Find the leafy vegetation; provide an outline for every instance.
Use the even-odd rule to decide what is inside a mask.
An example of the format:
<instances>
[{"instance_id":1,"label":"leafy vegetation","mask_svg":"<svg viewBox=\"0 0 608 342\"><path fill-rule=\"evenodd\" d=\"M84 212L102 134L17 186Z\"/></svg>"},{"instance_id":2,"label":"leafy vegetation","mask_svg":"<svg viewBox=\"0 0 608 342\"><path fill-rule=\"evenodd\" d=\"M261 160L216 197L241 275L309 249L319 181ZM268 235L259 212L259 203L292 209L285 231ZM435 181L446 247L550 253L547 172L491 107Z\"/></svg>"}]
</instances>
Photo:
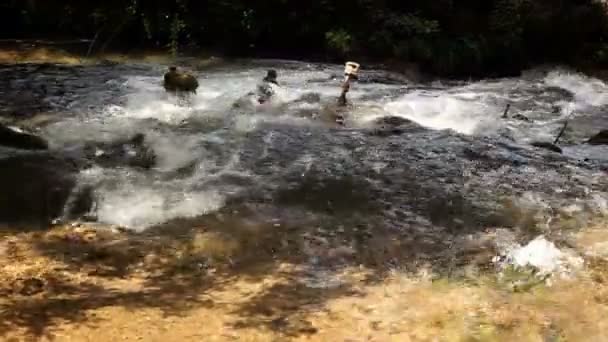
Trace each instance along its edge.
<instances>
[{"instance_id":1,"label":"leafy vegetation","mask_svg":"<svg viewBox=\"0 0 608 342\"><path fill-rule=\"evenodd\" d=\"M0 1L0 34L3 38L57 36L97 38L99 42L94 50L98 52L110 47L129 46L164 48L176 54L181 49L201 47L220 48L227 53L249 55L263 51L296 54L302 56L317 54L340 58L351 57L391 58L420 64L428 70L446 75L458 76L483 75L494 72L502 74L515 72L533 63L554 62L608 64L608 22L606 5L598 0L464 0L410 1L372 0L318 0L305 2L293 0L246 1L242 0L160 0L150 1L134 0L122 1L30 0L26 1Z\"/></svg>"}]
</instances>

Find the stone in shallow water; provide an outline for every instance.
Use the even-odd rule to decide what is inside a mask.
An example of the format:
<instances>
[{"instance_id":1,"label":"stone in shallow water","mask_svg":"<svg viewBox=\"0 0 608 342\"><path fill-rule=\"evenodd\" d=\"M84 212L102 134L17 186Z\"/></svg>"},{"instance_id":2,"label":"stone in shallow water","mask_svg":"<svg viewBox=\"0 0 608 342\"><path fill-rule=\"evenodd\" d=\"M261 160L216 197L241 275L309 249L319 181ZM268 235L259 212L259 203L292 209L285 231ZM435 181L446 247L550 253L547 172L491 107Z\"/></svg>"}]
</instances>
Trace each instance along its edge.
<instances>
[{"instance_id":1,"label":"stone in shallow water","mask_svg":"<svg viewBox=\"0 0 608 342\"><path fill-rule=\"evenodd\" d=\"M76 167L68 160L45 153L36 155L30 154L4 158L0 158L0 186L3 191L3 196L0 196L0 223L39 223L45 226L53 219L61 215L65 204L75 184Z\"/></svg>"},{"instance_id":2,"label":"stone in shallow water","mask_svg":"<svg viewBox=\"0 0 608 342\"><path fill-rule=\"evenodd\" d=\"M556 145L548 142L543 142L535 141L537 142L533 142L529 145L531 145L535 147L546 149L557 153L562 153L562 149Z\"/></svg>"},{"instance_id":3,"label":"stone in shallow water","mask_svg":"<svg viewBox=\"0 0 608 342\"><path fill-rule=\"evenodd\" d=\"M516 114L512 116L512 119L527 122L531 122L532 120L525 116L521 114Z\"/></svg>"},{"instance_id":4,"label":"stone in shallow water","mask_svg":"<svg viewBox=\"0 0 608 342\"><path fill-rule=\"evenodd\" d=\"M375 120L374 119L374 123L378 125L397 126L413 124L413 121L409 120L409 119L397 116L384 116Z\"/></svg>"},{"instance_id":5,"label":"stone in shallow water","mask_svg":"<svg viewBox=\"0 0 608 342\"><path fill-rule=\"evenodd\" d=\"M597 134L589 139L586 143L593 145L608 145L608 130L602 130Z\"/></svg>"},{"instance_id":6,"label":"stone in shallow water","mask_svg":"<svg viewBox=\"0 0 608 342\"><path fill-rule=\"evenodd\" d=\"M26 132L16 128L0 125L0 145L11 147L19 149L32 150L44 150L48 149L48 143L42 138L32 134Z\"/></svg>"}]
</instances>

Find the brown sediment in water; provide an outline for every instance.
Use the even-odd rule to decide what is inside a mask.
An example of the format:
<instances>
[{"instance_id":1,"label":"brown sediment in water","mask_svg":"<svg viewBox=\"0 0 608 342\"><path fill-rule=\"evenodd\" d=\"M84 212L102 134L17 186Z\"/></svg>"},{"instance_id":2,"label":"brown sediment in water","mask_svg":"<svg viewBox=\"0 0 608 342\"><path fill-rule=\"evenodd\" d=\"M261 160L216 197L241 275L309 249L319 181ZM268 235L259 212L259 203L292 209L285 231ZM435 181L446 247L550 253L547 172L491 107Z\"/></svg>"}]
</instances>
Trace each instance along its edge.
<instances>
[{"instance_id":1,"label":"brown sediment in water","mask_svg":"<svg viewBox=\"0 0 608 342\"><path fill-rule=\"evenodd\" d=\"M571 279L555 280L551 286L541 284L517 293L505 287L492 272L457 279L435 274L422 265L415 272L395 271L381 272L371 266L383 260L365 261L334 269L330 278L310 283L316 272L307 268L308 250L328 258L352 254L352 246L326 248L324 243L304 230L275 223L263 225L242 221L218 218L223 230L212 229L210 220L182 229L171 227L167 230L137 234L116 229L84 227L55 227L47 231L29 231L1 230L0 239L0 338L5 340L108 341L131 339L150 341L267 341L282 340L305 341L495 341L499 340L544 341L586 341L603 339L608 327L608 260L598 251L608 240L604 225L586 229L573 236L573 244L586 259L585 269ZM377 259L383 258L370 252L366 257Z\"/></svg>"}]
</instances>

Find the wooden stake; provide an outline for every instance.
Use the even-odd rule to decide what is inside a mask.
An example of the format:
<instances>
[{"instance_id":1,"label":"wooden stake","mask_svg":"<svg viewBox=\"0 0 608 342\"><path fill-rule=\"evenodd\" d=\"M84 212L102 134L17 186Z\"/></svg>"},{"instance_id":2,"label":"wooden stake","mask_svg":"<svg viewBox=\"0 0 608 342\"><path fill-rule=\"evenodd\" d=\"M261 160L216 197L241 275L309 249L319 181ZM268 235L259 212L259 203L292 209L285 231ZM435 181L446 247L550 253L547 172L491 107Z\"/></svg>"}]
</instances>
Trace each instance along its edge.
<instances>
[{"instance_id":1,"label":"wooden stake","mask_svg":"<svg viewBox=\"0 0 608 342\"><path fill-rule=\"evenodd\" d=\"M503 114L502 118L506 118L504 119L508 118L508 113L511 105L509 104L507 104Z\"/></svg>"}]
</instances>

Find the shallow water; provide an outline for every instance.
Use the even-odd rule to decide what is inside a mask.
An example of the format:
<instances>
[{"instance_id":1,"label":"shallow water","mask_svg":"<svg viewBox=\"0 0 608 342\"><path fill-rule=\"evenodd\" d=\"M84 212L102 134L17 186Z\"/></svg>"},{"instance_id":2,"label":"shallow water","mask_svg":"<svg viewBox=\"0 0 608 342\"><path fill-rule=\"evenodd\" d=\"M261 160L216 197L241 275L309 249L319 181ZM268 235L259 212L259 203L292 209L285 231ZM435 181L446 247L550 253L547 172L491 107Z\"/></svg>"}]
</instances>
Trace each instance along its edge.
<instances>
[{"instance_id":1,"label":"shallow water","mask_svg":"<svg viewBox=\"0 0 608 342\"><path fill-rule=\"evenodd\" d=\"M198 71L199 91L186 104L165 94L160 81L166 66L150 64L110 66L0 68L0 77L9 81L0 90L5 106L22 91L44 84L49 91L41 100L49 113L56 113L51 122L39 126L41 135L48 139L54 153L81 158L84 144L98 144L127 139L137 133L145 133L145 143L156 155L154 167L147 169L118 164L106 165L92 161L77 171L77 182L94 190L96 220L140 230L179 218L194 218L226 208L245 206L254 207L263 219L271 220L277 217L306 217L314 224L327 224L328 219L400 230L469 231L492 226L514 226L513 205L521 212L533 212L537 223L545 224L563 208L577 202L582 216L605 212L608 198L605 168L608 161L608 147L579 144L600 129L608 127L608 118L603 114L608 105L607 85L598 80L560 70L526 73L523 77L467 82L437 82L422 84L409 81L402 76L379 70L363 70L361 80L350 89L349 98L353 105L343 128L324 118L339 92L341 66L287 61L244 61ZM272 108L252 107L233 109L232 104L255 87L270 66L277 69L282 87ZM563 141L564 155L528 146L530 140L552 141L568 116L572 119ZM415 121L397 134L379 134L374 119L394 115ZM532 123L500 118L507 103L511 104L510 115L519 113L531 118ZM310 92L320 94L321 102L306 103L297 99ZM19 153L12 150L2 150L5 155Z\"/></svg>"}]
</instances>

